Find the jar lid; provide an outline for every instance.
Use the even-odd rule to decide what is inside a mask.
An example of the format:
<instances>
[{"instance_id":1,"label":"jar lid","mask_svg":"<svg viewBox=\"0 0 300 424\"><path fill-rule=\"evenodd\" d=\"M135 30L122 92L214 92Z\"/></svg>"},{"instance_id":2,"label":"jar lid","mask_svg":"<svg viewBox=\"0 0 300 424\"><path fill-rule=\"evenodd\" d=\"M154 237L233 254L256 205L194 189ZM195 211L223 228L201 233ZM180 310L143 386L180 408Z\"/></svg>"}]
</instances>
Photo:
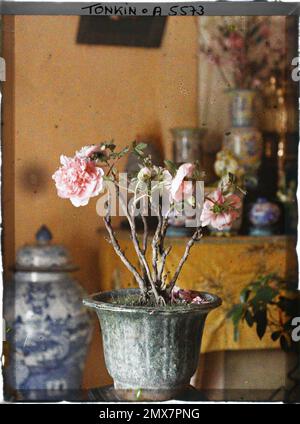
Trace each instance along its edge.
<instances>
[{"instance_id":1,"label":"jar lid","mask_svg":"<svg viewBox=\"0 0 300 424\"><path fill-rule=\"evenodd\" d=\"M16 256L16 263L15 270L20 271L27 271L31 272L35 271L42 272L67 272L74 271L78 269L72 262L69 252L64 246L60 245L51 244L52 235L49 229L43 225L37 232L35 236L36 240L36 244L32 245L25 245L18 250Z\"/></svg>"}]
</instances>

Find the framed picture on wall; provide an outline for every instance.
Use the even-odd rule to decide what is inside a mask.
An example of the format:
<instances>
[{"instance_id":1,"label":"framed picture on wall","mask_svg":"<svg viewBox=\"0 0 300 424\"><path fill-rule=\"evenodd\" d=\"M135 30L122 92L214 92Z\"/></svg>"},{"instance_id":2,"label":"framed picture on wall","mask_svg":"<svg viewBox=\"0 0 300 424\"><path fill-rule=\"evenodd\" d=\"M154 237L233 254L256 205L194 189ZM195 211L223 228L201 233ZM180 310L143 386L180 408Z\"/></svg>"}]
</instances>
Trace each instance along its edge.
<instances>
[{"instance_id":1,"label":"framed picture on wall","mask_svg":"<svg viewBox=\"0 0 300 424\"><path fill-rule=\"evenodd\" d=\"M132 47L157 48L160 47L166 22L167 17L136 17L108 16L81 16L77 38L77 43L82 44L127 46Z\"/></svg>"}]
</instances>

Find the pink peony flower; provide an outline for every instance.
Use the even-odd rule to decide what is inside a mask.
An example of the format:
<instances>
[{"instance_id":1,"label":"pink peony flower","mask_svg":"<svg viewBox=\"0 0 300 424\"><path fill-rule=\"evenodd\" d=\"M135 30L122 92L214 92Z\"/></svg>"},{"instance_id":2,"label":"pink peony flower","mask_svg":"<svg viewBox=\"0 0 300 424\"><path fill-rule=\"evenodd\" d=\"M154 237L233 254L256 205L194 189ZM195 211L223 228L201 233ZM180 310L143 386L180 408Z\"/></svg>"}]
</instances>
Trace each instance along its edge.
<instances>
[{"instance_id":1,"label":"pink peony flower","mask_svg":"<svg viewBox=\"0 0 300 424\"><path fill-rule=\"evenodd\" d=\"M76 156L73 158L67 157L62 155L60 158L61 166L52 176L56 185L58 196L62 198L69 198L73 205L77 207L87 205L90 198L98 195L103 190L103 178L104 172L101 167L97 167L93 161L87 161L86 159Z\"/></svg>"},{"instance_id":2,"label":"pink peony flower","mask_svg":"<svg viewBox=\"0 0 300 424\"><path fill-rule=\"evenodd\" d=\"M220 189L218 189L211 193L210 193L204 203L203 208L200 219L202 223L202 226L210 225L216 229L221 230L231 225L233 221L239 217L239 210L241 207L241 199L237 195L233 194L227 194L225 197L222 193Z\"/></svg>"},{"instance_id":3,"label":"pink peony flower","mask_svg":"<svg viewBox=\"0 0 300 424\"><path fill-rule=\"evenodd\" d=\"M187 163L180 166L171 184L171 196L174 201L178 202L183 200L184 196L186 197L193 194L193 184L188 181L183 181L187 176L188 178L192 177L195 167L196 166L190 163Z\"/></svg>"},{"instance_id":4,"label":"pink peony flower","mask_svg":"<svg viewBox=\"0 0 300 424\"><path fill-rule=\"evenodd\" d=\"M106 150L105 146L97 145L89 145L81 148L80 150L76 152L76 156L79 158L86 159L90 158L94 153L101 152L104 154L105 148Z\"/></svg>"}]
</instances>

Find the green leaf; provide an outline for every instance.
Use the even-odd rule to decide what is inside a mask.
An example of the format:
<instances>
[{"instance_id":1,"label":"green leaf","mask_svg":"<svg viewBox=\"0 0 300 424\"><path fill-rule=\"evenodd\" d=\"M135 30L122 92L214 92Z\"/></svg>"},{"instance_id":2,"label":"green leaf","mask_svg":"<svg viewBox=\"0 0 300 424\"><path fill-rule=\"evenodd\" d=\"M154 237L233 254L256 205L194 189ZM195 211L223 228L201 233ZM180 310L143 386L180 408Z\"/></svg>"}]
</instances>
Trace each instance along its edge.
<instances>
[{"instance_id":1,"label":"green leaf","mask_svg":"<svg viewBox=\"0 0 300 424\"><path fill-rule=\"evenodd\" d=\"M264 286L257 290L256 295L257 299L262 301L266 303L270 302L276 295L277 294L276 291L269 286Z\"/></svg>"},{"instance_id":2,"label":"green leaf","mask_svg":"<svg viewBox=\"0 0 300 424\"><path fill-rule=\"evenodd\" d=\"M282 350L286 352L288 352L290 349L290 347L287 339L285 335L282 334L280 338L280 345Z\"/></svg>"},{"instance_id":3,"label":"green leaf","mask_svg":"<svg viewBox=\"0 0 300 424\"><path fill-rule=\"evenodd\" d=\"M263 310L258 310L255 315L254 318L257 324L256 329L257 334L260 339L264 336L267 326L267 313L266 309L261 309Z\"/></svg>"},{"instance_id":4,"label":"green leaf","mask_svg":"<svg viewBox=\"0 0 300 424\"><path fill-rule=\"evenodd\" d=\"M239 330L238 325L234 325L234 341L237 342L239 338Z\"/></svg>"},{"instance_id":5,"label":"green leaf","mask_svg":"<svg viewBox=\"0 0 300 424\"><path fill-rule=\"evenodd\" d=\"M282 331L276 331L272 333L271 336L272 340L274 341L278 340L282 333L280 332Z\"/></svg>"},{"instance_id":6,"label":"green leaf","mask_svg":"<svg viewBox=\"0 0 300 424\"><path fill-rule=\"evenodd\" d=\"M235 304L228 313L227 316L229 318L231 318L234 323L238 322L241 318L243 314L244 309L244 305L240 303L241 304Z\"/></svg>"},{"instance_id":7,"label":"green leaf","mask_svg":"<svg viewBox=\"0 0 300 424\"><path fill-rule=\"evenodd\" d=\"M249 289L254 292L256 293L261 287L262 285L261 281L254 281L256 282L252 282L249 286Z\"/></svg>"},{"instance_id":8,"label":"green leaf","mask_svg":"<svg viewBox=\"0 0 300 424\"><path fill-rule=\"evenodd\" d=\"M246 302L248 299L251 292L248 287L246 287L241 291L240 296L240 301L242 302Z\"/></svg>"},{"instance_id":9,"label":"green leaf","mask_svg":"<svg viewBox=\"0 0 300 424\"><path fill-rule=\"evenodd\" d=\"M174 175L175 175L177 171L177 169L176 165L173 161L169 160L164 160L164 162L167 168L173 176Z\"/></svg>"},{"instance_id":10,"label":"green leaf","mask_svg":"<svg viewBox=\"0 0 300 424\"><path fill-rule=\"evenodd\" d=\"M297 298L293 299L290 299L286 297L280 295L279 300L277 303L277 306L289 316L296 316L300 308L299 307L299 302Z\"/></svg>"},{"instance_id":11,"label":"green leaf","mask_svg":"<svg viewBox=\"0 0 300 424\"><path fill-rule=\"evenodd\" d=\"M252 328L254 321L253 317L249 310L248 309L245 314L245 318L246 322L250 328L251 326Z\"/></svg>"},{"instance_id":12,"label":"green leaf","mask_svg":"<svg viewBox=\"0 0 300 424\"><path fill-rule=\"evenodd\" d=\"M135 149L140 150L145 150L143 149L147 148L147 144L145 143L141 143L143 142L139 143L135 146Z\"/></svg>"},{"instance_id":13,"label":"green leaf","mask_svg":"<svg viewBox=\"0 0 300 424\"><path fill-rule=\"evenodd\" d=\"M129 151L129 147L127 146L119 152L118 153L114 153L117 158L120 158L126 155Z\"/></svg>"},{"instance_id":14,"label":"green leaf","mask_svg":"<svg viewBox=\"0 0 300 424\"><path fill-rule=\"evenodd\" d=\"M147 148L147 144L145 143L139 143L133 142L133 151L137 156L142 157L145 155L143 151L143 150Z\"/></svg>"}]
</instances>

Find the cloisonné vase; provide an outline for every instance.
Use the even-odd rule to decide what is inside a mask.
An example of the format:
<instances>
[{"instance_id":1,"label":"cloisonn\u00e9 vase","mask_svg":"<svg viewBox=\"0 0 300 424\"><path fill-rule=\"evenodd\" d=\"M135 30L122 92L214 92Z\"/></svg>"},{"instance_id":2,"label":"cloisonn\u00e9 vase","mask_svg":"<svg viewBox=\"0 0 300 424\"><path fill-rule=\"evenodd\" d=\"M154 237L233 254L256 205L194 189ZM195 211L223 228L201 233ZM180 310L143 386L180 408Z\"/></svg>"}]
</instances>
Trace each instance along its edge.
<instances>
[{"instance_id":1,"label":"cloisonn\u00e9 vase","mask_svg":"<svg viewBox=\"0 0 300 424\"><path fill-rule=\"evenodd\" d=\"M250 235L261 236L266 236L274 234L275 230L276 230L275 226L279 219L280 215L280 209L278 205L269 201L265 198L259 197L250 209L249 214L249 219L251 223Z\"/></svg>"},{"instance_id":2,"label":"cloisonn\u00e9 vase","mask_svg":"<svg viewBox=\"0 0 300 424\"><path fill-rule=\"evenodd\" d=\"M246 176L245 183L248 188L256 187L257 183L257 172L261 163L263 149L262 136L260 132L255 126L255 102L255 90L238 89L228 91L231 98L230 114L232 127L226 132L223 141L223 147L229 150L238 159L239 163L245 170Z\"/></svg>"}]
</instances>

